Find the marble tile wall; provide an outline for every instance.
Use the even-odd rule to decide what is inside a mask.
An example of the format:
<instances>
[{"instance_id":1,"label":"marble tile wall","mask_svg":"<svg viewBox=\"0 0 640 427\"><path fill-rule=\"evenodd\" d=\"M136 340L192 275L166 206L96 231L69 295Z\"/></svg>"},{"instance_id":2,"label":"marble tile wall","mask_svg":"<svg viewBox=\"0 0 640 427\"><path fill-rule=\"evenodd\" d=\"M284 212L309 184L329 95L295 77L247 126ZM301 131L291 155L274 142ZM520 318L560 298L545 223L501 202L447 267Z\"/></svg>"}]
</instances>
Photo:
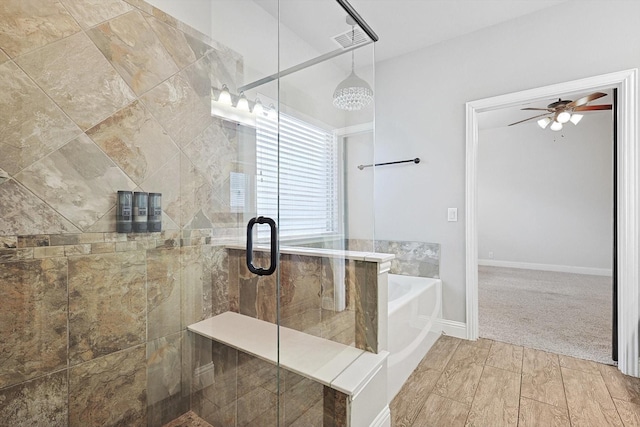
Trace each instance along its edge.
<instances>
[{"instance_id":1,"label":"marble tile wall","mask_svg":"<svg viewBox=\"0 0 640 427\"><path fill-rule=\"evenodd\" d=\"M414 241L400 241L378 240L374 242L369 240L349 239L346 246L351 250L362 251L373 251L383 253L390 253L396 256L392 263L390 273L404 275L422 277L439 278L440 250L440 244Z\"/></svg>"},{"instance_id":2,"label":"marble tile wall","mask_svg":"<svg viewBox=\"0 0 640 427\"><path fill-rule=\"evenodd\" d=\"M185 326L229 309L228 257L219 237L235 234L242 218L229 210L229 174L239 170L237 125L209 116L210 85L236 87L242 80L242 59L239 55L141 0L3 0L0 4L0 158L0 291L4 297L0 318L0 424L16 426L38 425L73 426L160 426L191 409L190 344ZM115 234L116 190L163 192L163 229L162 233Z\"/></svg>"},{"instance_id":3,"label":"marble tile wall","mask_svg":"<svg viewBox=\"0 0 640 427\"><path fill-rule=\"evenodd\" d=\"M5 295L3 309L0 313L0 402L0 414L13 425L67 425L76 426L99 425L138 425L159 426L179 416L190 409L189 385L183 377L193 367L184 364L186 325L229 310L226 280L227 274L227 252L225 248L211 245L211 230L190 230L188 240L177 230L146 234L90 233L12 236L0 238L0 291Z\"/></svg>"},{"instance_id":4,"label":"marble tile wall","mask_svg":"<svg viewBox=\"0 0 640 427\"><path fill-rule=\"evenodd\" d=\"M210 116L210 86L224 83L233 88L242 76L242 57L143 2L118 0L6 0L0 6L0 89L4 95L0 101L0 194L0 235L115 231L114 217L115 191L124 189L162 192L166 223L165 228L215 228L223 216L227 227L238 226L237 218L229 211L229 172L238 170L237 126Z\"/></svg>"}]
</instances>

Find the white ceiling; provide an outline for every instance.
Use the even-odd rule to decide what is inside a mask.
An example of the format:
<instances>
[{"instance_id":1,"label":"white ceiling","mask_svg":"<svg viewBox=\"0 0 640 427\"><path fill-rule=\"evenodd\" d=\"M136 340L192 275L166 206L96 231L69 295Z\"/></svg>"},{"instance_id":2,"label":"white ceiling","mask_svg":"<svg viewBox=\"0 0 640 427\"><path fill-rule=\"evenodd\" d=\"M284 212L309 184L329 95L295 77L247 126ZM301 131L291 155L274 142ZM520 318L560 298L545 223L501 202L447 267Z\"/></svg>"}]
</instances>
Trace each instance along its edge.
<instances>
[{"instance_id":1,"label":"white ceiling","mask_svg":"<svg viewBox=\"0 0 640 427\"><path fill-rule=\"evenodd\" d=\"M348 0L381 39L376 44L376 61L383 61L418 49L480 30L543 9L552 7L567 0L365 0ZM312 40L318 37L318 26L322 26L328 36L345 30L344 13L336 3L332 4L326 0L280 0L280 16L283 23L300 36L313 44ZM273 0L254 0L262 7L273 15L277 17L277 3Z\"/></svg>"},{"instance_id":2,"label":"white ceiling","mask_svg":"<svg viewBox=\"0 0 640 427\"><path fill-rule=\"evenodd\" d=\"M379 37L375 50L376 62L383 61L415 50L470 33L547 8L551 7L568 0L349 0L349 2L369 25ZM345 24L346 14L336 1L321 0L252 0L274 17L279 17L282 23L320 52L327 52L327 43L329 37L348 30L349 26ZM333 49L336 45L329 45Z\"/></svg>"}]
</instances>

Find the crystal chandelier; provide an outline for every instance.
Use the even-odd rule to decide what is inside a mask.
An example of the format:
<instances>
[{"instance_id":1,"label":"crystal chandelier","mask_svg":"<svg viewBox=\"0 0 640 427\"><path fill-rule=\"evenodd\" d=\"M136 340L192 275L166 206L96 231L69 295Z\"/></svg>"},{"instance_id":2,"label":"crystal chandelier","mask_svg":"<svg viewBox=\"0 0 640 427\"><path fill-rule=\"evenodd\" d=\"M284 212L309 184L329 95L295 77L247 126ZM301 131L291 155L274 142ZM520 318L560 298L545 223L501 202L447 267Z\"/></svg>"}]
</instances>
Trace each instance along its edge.
<instances>
[{"instance_id":1,"label":"crystal chandelier","mask_svg":"<svg viewBox=\"0 0 640 427\"><path fill-rule=\"evenodd\" d=\"M373 99L373 91L368 83L357 75L354 70L354 52L352 49L352 70L350 75L338 85L333 94L333 105L338 108L349 111L361 110L370 104ZM352 44L354 36L354 28L352 25Z\"/></svg>"}]
</instances>

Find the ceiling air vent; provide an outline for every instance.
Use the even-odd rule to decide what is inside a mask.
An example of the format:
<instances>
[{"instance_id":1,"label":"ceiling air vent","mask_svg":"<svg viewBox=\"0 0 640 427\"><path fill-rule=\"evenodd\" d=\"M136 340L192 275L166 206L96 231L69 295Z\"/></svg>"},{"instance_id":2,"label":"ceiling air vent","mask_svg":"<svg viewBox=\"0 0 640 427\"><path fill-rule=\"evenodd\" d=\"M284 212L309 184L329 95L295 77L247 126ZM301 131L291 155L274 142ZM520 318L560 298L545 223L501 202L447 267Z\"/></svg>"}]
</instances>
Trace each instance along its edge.
<instances>
[{"instance_id":1,"label":"ceiling air vent","mask_svg":"<svg viewBox=\"0 0 640 427\"><path fill-rule=\"evenodd\" d=\"M353 31L349 30L341 34L332 37L332 40L344 49L367 42L369 38L359 27L355 27Z\"/></svg>"}]
</instances>

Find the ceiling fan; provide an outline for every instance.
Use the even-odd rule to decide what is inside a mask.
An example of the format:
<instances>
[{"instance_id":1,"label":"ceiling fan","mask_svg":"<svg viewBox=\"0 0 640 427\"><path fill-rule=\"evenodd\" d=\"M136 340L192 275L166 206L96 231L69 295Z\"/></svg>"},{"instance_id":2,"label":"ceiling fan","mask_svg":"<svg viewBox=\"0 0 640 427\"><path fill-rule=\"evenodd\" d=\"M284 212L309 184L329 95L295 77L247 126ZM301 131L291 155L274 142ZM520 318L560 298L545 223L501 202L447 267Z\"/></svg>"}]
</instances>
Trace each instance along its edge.
<instances>
[{"instance_id":1,"label":"ceiling fan","mask_svg":"<svg viewBox=\"0 0 640 427\"><path fill-rule=\"evenodd\" d=\"M551 123L550 129L555 131L562 130L563 124L571 121L576 126L583 116L580 112L585 112L603 110L612 110L612 104L594 105L586 105L590 102L608 95L605 93L599 92L595 92L585 96L574 101L561 99L548 105L547 108L524 108L521 110L545 111L545 113L522 120L508 125L511 126L536 119L539 126L544 129Z\"/></svg>"}]
</instances>

